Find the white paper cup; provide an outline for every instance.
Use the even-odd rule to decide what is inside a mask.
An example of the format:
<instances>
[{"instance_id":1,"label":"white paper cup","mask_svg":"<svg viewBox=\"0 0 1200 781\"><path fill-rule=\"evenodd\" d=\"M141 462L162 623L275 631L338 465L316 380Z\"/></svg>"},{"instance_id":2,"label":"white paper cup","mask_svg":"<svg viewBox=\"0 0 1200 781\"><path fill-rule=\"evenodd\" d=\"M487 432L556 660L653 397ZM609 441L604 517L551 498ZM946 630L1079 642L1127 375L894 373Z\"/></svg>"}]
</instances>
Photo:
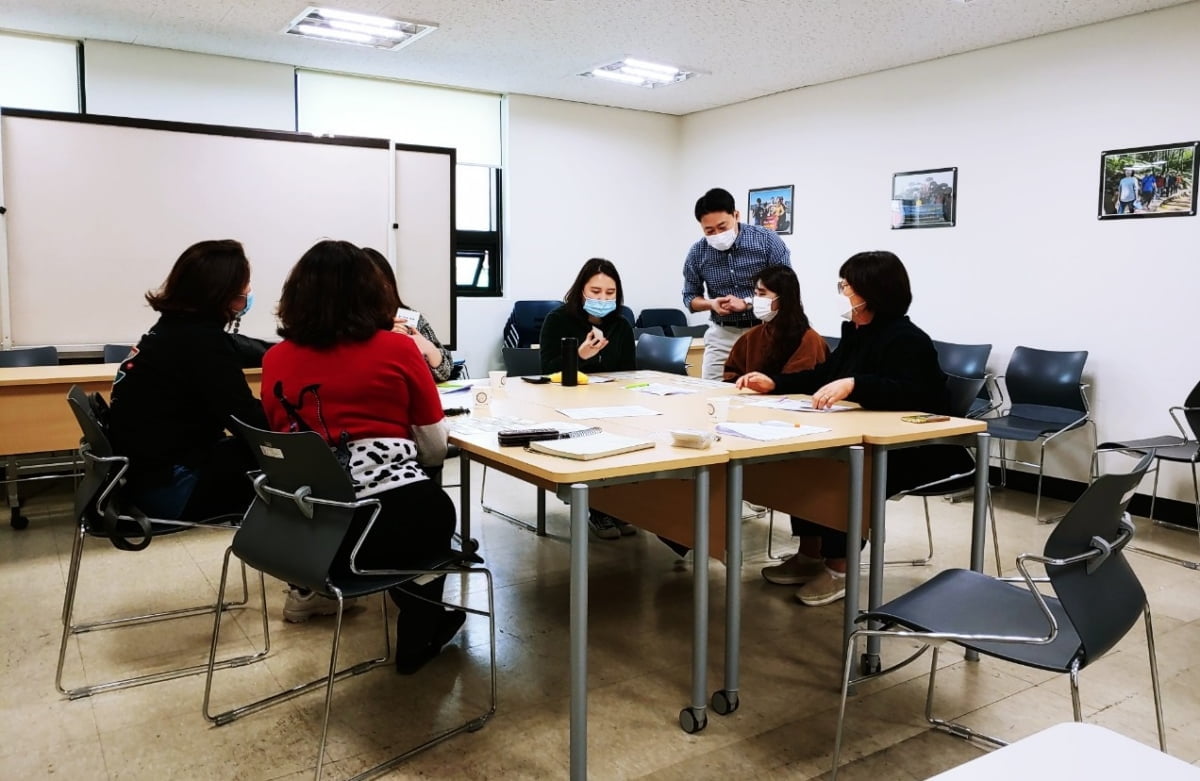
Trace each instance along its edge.
<instances>
[{"instance_id":1,"label":"white paper cup","mask_svg":"<svg viewBox=\"0 0 1200 781\"><path fill-rule=\"evenodd\" d=\"M731 397L727 396L709 398L706 403L706 409L709 416L713 421L719 423L727 421L729 416Z\"/></svg>"},{"instance_id":2,"label":"white paper cup","mask_svg":"<svg viewBox=\"0 0 1200 781\"><path fill-rule=\"evenodd\" d=\"M506 372L502 370L498 371L489 371L488 375L491 390L493 397L500 397L504 392L506 381Z\"/></svg>"},{"instance_id":3,"label":"white paper cup","mask_svg":"<svg viewBox=\"0 0 1200 781\"><path fill-rule=\"evenodd\" d=\"M470 391L472 395L474 408L473 415L480 417L490 417L490 403L494 395L492 388L482 384L478 384L471 387Z\"/></svg>"}]
</instances>

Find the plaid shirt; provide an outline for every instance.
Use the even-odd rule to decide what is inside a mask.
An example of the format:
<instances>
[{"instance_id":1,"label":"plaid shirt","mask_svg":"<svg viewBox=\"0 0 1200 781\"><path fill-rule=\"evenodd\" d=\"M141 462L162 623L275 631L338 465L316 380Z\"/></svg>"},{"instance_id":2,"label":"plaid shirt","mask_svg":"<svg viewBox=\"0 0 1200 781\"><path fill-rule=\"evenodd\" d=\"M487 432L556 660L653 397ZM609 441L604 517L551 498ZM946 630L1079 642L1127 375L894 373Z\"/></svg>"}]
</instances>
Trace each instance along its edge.
<instances>
[{"instance_id":1,"label":"plaid shirt","mask_svg":"<svg viewBox=\"0 0 1200 781\"><path fill-rule=\"evenodd\" d=\"M728 252L713 249L704 238L695 243L688 252L683 269L684 283L682 294L685 311L691 311L690 304L692 299L698 297L716 298L731 294L743 299L752 297L757 276L766 267L772 265L790 265L790 251L773 231L757 226L739 223L739 231L733 246ZM724 316L711 315L711 321L722 325L749 326L759 323L750 311Z\"/></svg>"}]
</instances>

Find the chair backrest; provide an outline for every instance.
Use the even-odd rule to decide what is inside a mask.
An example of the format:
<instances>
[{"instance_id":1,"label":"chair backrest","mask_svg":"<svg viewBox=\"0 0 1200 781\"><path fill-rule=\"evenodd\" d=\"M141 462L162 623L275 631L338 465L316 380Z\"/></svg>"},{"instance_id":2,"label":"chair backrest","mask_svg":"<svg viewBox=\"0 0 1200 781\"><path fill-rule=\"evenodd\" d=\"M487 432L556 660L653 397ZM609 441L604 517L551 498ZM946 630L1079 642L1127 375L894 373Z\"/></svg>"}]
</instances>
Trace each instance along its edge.
<instances>
[{"instance_id":1,"label":"chair backrest","mask_svg":"<svg viewBox=\"0 0 1200 781\"><path fill-rule=\"evenodd\" d=\"M707 324L700 324L698 325L675 325L671 326L669 335L677 337L702 338L705 334L708 328Z\"/></svg>"},{"instance_id":2,"label":"chair backrest","mask_svg":"<svg viewBox=\"0 0 1200 781\"><path fill-rule=\"evenodd\" d=\"M635 348L636 367L640 370L655 370L684 375L686 374L686 356L692 340L688 337L672 337L646 334L637 340Z\"/></svg>"},{"instance_id":3,"label":"chair backrest","mask_svg":"<svg viewBox=\"0 0 1200 781\"><path fill-rule=\"evenodd\" d=\"M1189 394L1184 403L1185 409L1184 416L1191 431L1191 436L1193 439L1200 438L1200 383L1199 381Z\"/></svg>"},{"instance_id":4,"label":"chair backrest","mask_svg":"<svg viewBox=\"0 0 1200 781\"><path fill-rule=\"evenodd\" d=\"M1044 407L1054 407L1082 412L1086 410L1081 391L1082 374L1088 355L1088 351L1050 351L1018 346L1010 358L1004 379L1010 401L1014 405L1034 405Z\"/></svg>"},{"instance_id":5,"label":"chair backrest","mask_svg":"<svg viewBox=\"0 0 1200 781\"><path fill-rule=\"evenodd\" d=\"M650 334L658 336L665 336L664 327L656 325L655 326L641 327L634 327L633 330L635 340L646 334Z\"/></svg>"},{"instance_id":6,"label":"chair backrest","mask_svg":"<svg viewBox=\"0 0 1200 781\"><path fill-rule=\"evenodd\" d=\"M963 377L952 374L947 374L946 386L949 399L948 413L955 417L967 417L979 393L986 383L986 379L979 377Z\"/></svg>"},{"instance_id":7,"label":"chair backrest","mask_svg":"<svg viewBox=\"0 0 1200 781\"><path fill-rule=\"evenodd\" d=\"M355 496L351 481L322 437L314 432L274 433L251 427L235 420L236 431L248 443L262 473L256 482L256 495L233 539L232 547L237 556L253 567L294 585L326 593L330 570L338 560L338 554L346 537L355 526L355 509L309 504L267 493L264 486L289 493L342 502L354 502Z\"/></svg>"},{"instance_id":8,"label":"chair backrest","mask_svg":"<svg viewBox=\"0 0 1200 781\"><path fill-rule=\"evenodd\" d=\"M686 314L682 310L666 308L648 308L641 311L637 318L635 325L641 328L656 326L662 326L664 330L668 327L679 326L686 326L688 322Z\"/></svg>"},{"instance_id":9,"label":"chair backrest","mask_svg":"<svg viewBox=\"0 0 1200 781\"><path fill-rule=\"evenodd\" d=\"M16 348L9 350L0 350L0 368L8 368L46 366L53 366L58 364L58 356L57 349L52 346L31 348Z\"/></svg>"},{"instance_id":10,"label":"chair backrest","mask_svg":"<svg viewBox=\"0 0 1200 781\"><path fill-rule=\"evenodd\" d=\"M505 347L503 351L503 360L508 377L541 375L541 367L540 350L533 348L517 348Z\"/></svg>"},{"instance_id":11,"label":"chair backrest","mask_svg":"<svg viewBox=\"0 0 1200 781\"><path fill-rule=\"evenodd\" d=\"M835 350L840 342L840 337L832 336L822 336L822 337L826 343L829 350L831 352Z\"/></svg>"},{"instance_id":12,"label":"chair backrest","mask_svg":"<svg viewBox=\"0 0 1200 781\"><path fill-rule=\"evenodd\" d=\"M561 301L542 300L523 300L515 302L505 327L504 340L505 345L511 347L528 347L539 342L542 325L548 314L563 304Z\"/></svg>"},{"instance_id":13,"label":"chair backrest","mask_svg":"<svg viewBox=\"0 0 1200 781\"><path fill-rule=\"evenodd\" d=\"M103 363L115 363L123 361L129 354L131 350L131 345L111 344L107 344L103 346Z\"/></svg>"},{"instance_id":14,"label":"chair backrest","mask_svg":"<svg viewBox=\"0 0 1200 781\"><path fill-rule=\"evenodd\" d=\"M987 362L992 348L992 344L959 344L933 340L933 344L937 352L939 364L942 371L949 375L955 375L965 378L984 378L987 374Z\"/></svg>"},{"instance_id":15,"label":"chair backrest","mask_svg":"<svg viewBox=\"0 0 1200 781\"><path fill-rule=\"evenodd\" d=\"M629 323L631 327L635 326L636 322L633 310L628 305L623 305L618 308L619 314Z\"/></svg>"},{"instance_id":16,"label":"chair backrest","mask_svg":"<svg viewBox=\"0 0 1200 781\"><path fill-rule=\"evenodd\" d=\"M1123 637L1142 614L1146 601L1145 592L1118 545L1102 562L1091 561L1075 565L1045 567L1054 590L1080 638L1083 652L1081 667L1100 657ZM1092 540L1099 538L1109 545L1115 544L1122 535L1122 519L1128 504L1153 458L1153 451L1142 457L1132 471L1126 474L1104 474L1091 484L1052 531L1043 549L1047 557L1064 558L1080 555L1098 547Z\"/></svg>"}]
</instances>

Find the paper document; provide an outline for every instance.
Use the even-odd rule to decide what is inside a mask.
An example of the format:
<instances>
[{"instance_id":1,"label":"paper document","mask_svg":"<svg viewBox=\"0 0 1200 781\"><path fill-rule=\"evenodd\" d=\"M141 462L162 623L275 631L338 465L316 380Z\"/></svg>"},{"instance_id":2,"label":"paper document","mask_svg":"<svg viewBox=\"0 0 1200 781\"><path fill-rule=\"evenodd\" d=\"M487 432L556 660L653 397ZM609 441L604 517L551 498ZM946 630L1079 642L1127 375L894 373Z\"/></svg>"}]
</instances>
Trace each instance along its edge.
<instances>
[{"instance_id":1,"label":"paper document","mask_svg":"<svg viewBox=\"0 0 1200 781\"><path fill-rule=\"evenodd\" d=\"M557 409L557 411L573 419L597 419L631 417L660 415L658 411L635 405L627 406L611 406Z\"/></svg>"},{"instance_id":2,"label":"paper document","mask_svg":"<svg viewBox=\"0 0 1200 781\"><path fill-rule=\"evenodd\" d=\"M855 407L844 405L835 405L828 409L814 409L810 399L798 399L776 398L771 399L748 402L748 406L753 406L792 411L816 412L820 413L853 411Z\"/></svg>"},{"instance_id":3,"label":"paper document","mask_svg":"<svg viewBox=\"0 0 1200 781\"><path fill-rule=\"evenodd\" d=\"M638 391L659 396L693 394L697 391L690 389L682 388L675 386L658 383L650 383L632 386L626 386Z\"/></svg>"},{"instance_id":4,"label":"paper document","mask_svg":"<svg viewBox=\"0 0 1200 781\"><path fill-rule=\"evenodd\" d=\"M761 441L775 441L795 438L830 431L828 428L795 424L783 421L765 421L758 423L721 423L716 426L716 432Z\"/></svg>"}]
</instances>

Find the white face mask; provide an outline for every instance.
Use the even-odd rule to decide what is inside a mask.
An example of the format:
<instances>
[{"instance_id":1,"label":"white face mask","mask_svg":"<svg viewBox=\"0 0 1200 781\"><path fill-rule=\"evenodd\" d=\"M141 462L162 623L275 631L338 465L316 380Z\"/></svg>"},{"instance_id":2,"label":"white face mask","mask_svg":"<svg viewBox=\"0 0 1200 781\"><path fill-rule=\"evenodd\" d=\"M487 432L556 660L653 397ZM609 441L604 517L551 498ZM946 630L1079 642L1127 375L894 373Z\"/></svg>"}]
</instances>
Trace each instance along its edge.
<instances>
[{"instance_id":1,"label":"white face mask","mask_svg":"<svg viewBox=\"0 0 1200 781\"><path fill-rule=\"evenodd\" d=\"M776 316L777 311L772 308L775 299L763 296L754 296L752 302L754 316L762 322L768 322Z\"/></svg>"},{"instance_id":2,"label":"white face mask","mask_svg":"<svg viewBox=\"0 0 1200 781\"><path fill-rule=\"evenodd\" d=\"M722 233L705 236L707 243L713 248L719 251L728 251L733 245L737 236L737 229L736 227Z\"/></svg>"},{"instance_id":3,"label":"white face mask","mask_svg":"<svg viewBox=\"0 0 1200 781\"><path fill-rule=\"evenodd\" d=\"M851 308L845 312L841 315L843 319L848 321L852 321L853 319L854 312L860 308L865 305L865 301L858 304L852 304Z\"/></svg>"}]
</instances>

